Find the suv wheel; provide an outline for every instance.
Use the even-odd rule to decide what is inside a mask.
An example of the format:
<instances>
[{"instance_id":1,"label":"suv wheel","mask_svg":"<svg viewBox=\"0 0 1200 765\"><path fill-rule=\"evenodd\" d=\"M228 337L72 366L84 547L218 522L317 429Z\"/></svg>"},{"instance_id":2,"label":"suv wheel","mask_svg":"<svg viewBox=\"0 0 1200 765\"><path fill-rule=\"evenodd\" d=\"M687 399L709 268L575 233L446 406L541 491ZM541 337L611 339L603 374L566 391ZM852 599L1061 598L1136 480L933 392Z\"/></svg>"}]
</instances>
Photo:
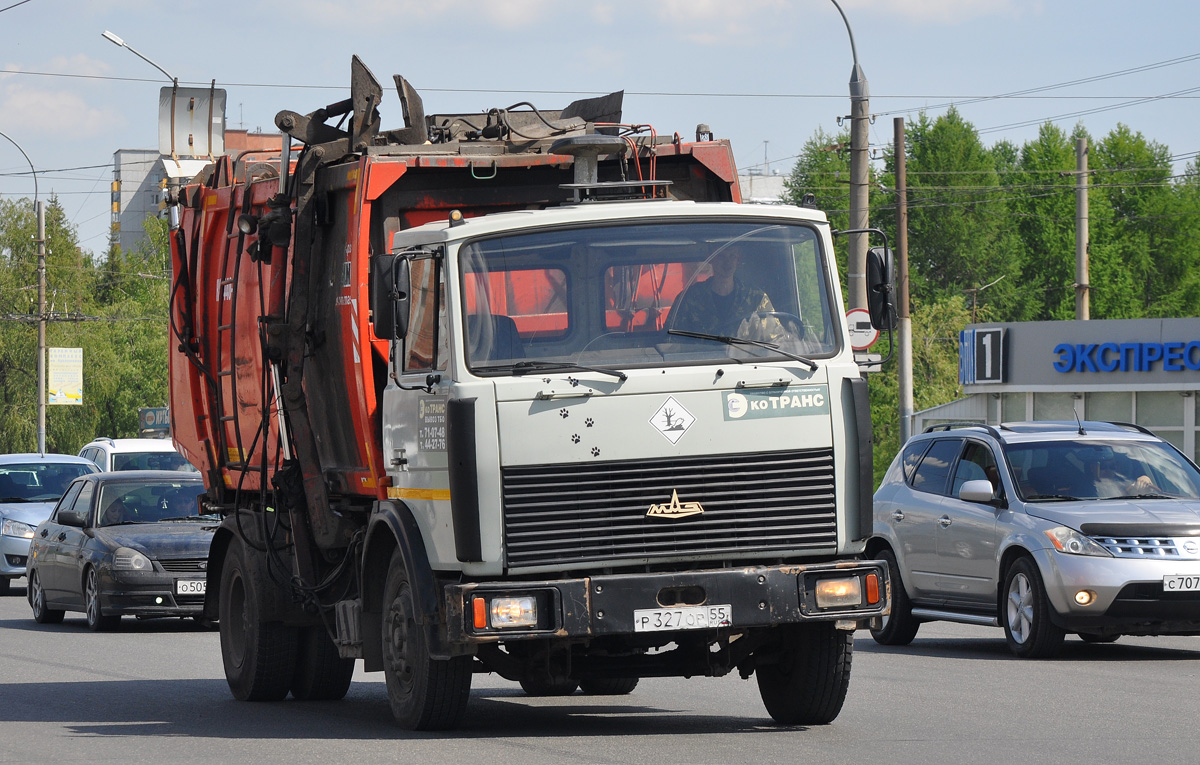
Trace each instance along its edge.
<instances>
[{"instance_id":1,"label":"suv wheel","mask_svg":"<svg viewBox=\"0 0 1200 765\"><path fill-rule=\"evenodd\" d=\"M911 643L921 624L912 616L911 605L904 587L897 562L893 552L887 548L880 551L876 557L886 563L890 582L891 600L890 614L882 617L883 621L881 628L871 630L872 638L881 645L907 645Z\"/></svg>"},{"instance_id":2,"label":"suv wheel","mask_svg":"<svg viewBox=\"0 0 1200 765\"><path fill-rule=\"evenodd\" d=\"M1021 658L1049 658L1056 654L1061 647L1065 637L1065 631L1051 622L1050 607L1043 583L1035 562L1026 556L1016 560L1006 572L1004 587L1004 600L1000 610L1008 646L1015 655Z\"/></svg>"}]
</instances>

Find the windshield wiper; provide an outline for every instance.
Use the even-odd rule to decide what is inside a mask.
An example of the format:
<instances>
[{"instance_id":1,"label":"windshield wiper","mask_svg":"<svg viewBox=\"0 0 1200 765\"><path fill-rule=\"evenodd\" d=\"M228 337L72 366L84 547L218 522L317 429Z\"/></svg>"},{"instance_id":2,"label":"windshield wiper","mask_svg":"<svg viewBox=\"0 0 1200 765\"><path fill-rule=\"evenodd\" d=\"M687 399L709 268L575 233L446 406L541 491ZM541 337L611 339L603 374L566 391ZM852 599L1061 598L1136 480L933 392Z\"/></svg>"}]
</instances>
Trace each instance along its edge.
<instances>
[{"instance_id":1,"label":"windshield wiper","mask_svg":"<svg viewBox=\"0 0 1200 765\"><path fill-rule=\"evenodd\" d=\"M0 502L7 503L22 503L31 502L32 500L22 497L17 497L6 497L0 498Z\"/></svg>"},{"instance_id":2,"label":"windshield wiper","mask_svg":"<svg viewBox=\"0 0 1200 765\"><path fill-rule=\"evenodd\" d=\"M198 515L187 516L171 517L158 519L158 522L192 521L198 521L211 520L204 516Z\"/></svg>"},{"instance_id":3,"label":"windshield wiper","mask_svg":"<svg viewBox=\"0 0 1200 765\"><path fill-rule=\"evenodd\" d=\"M1072 501L1079 501L1079 498L1070 495L1054 494L1035 494L1027 497L1028 500L1049 500Z\"/></svg>"},{"instance_id":4,"label":"windshield wiper","mask_svg":"<svg viewBox=\"0 0 1200 765\"><path fill-rule=\"evenodd\" d=\"M530 361L527 360L505 365L480 367L480 371L510 371L515 375L522 375L544 371L590 371L615 377L624 382L628 376L622 371L579 364L570 362Z\"/></svg>"},{"instance_id":5,"label":"windshield wiper","mask_svg":"<svg viewBox=\"0 0 1200 765\"><path fill-rule=\"evenodd\" d=\"M808 366L810 371L816 371L818 367L817 363L812 360L786 350L774 343L749 339L682 330L670 329L667 334L703 339L708 339L721 342L730 345L747 345L759 347L777 352L793 360Z\"/></svg>"},{"instance_id":6,"label":"windshield wiper","mask_svg":"<svg viewBox=\"0 0 1200 765\"><path fill-rule=\"evenodd\" d=\"M1109 500L1143 499L1170 499L1175 497L1159 493L1142 493L1138 494L1135 494L1103 498Z\"/></svg>"}]
</instances>

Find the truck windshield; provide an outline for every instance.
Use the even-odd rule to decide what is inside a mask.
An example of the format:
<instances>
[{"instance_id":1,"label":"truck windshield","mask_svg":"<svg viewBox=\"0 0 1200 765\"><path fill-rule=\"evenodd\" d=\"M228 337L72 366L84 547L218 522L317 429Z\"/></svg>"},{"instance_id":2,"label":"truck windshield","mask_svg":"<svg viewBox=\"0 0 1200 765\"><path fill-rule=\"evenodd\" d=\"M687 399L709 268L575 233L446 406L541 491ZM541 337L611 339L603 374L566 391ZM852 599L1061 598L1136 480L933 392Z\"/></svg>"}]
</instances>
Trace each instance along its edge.
<instances>
[{"instance_id":1,"label":"truck windshield","mask_svg":"<svg viewBox=\"0 0 1200 765\"><path fill-rule=\"evenodd\" d=\"M840 339L826 262L816 231L804 225L739 221L700 221L609 225L518 234L472 242L460 251L468 365L475 373L512 374L517 361L536 361L605 368L758 360L820 359L837 353Z\"/></svg>"}]
</instances>

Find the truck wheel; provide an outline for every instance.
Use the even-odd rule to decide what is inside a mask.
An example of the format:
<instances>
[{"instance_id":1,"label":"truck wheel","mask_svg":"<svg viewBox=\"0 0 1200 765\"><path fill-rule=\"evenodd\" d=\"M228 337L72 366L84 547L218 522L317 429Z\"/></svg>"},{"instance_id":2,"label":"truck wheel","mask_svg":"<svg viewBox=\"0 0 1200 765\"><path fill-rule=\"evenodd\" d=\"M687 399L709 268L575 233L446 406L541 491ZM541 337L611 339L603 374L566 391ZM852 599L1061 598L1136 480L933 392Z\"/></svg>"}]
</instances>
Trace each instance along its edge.
<instances>
[{"instance_id":1,"label":"truck wheel","mask_svg":"<svg viewBox=\"0 0 1200 765\"><path fill-rule=\"evenodd\" d=\"M581 684L568 678L548 680L542 677L528 676L519 681L521 687L526 694L532 697L549 697L572 695Z\"/></svg>"},{"instance_id":2,"label":"truck wheel","mask_svg":"<svg viewBox=\"0 0 1200 765\"><path fill-rule=\"evenodd\" d=\"M355 667L355 659L341 659L337 647L322 624L300 628L298 632L298 650L295 669L291 685L291 696L301 701L339 700L344 698L350 686Z\"/></svg>"},{"instance_id":3,"label":"truck wheel","mask_svg":"<svg viewBox=\"0 0 1200 765\"><path fill-rule=\"evenodd\" d=\"M878 553L877 558L885 562L887 566L892 596L890 614L884 617L881 629L871 629L872 638L881 645L903 646L911 643L918 631L920 624L912 615L910 602L904 587L897 562L893 552L885 549Z\"/></svg>"},{"instance_id":4,"label":"truck wheel","mask_svg":"<svg viewBox=\"0 0 1200 765\"><path fill-rule=\"evenodd\" d=\"M853 636L851 632L836 629L832 622L783 628L780 646L780 662L772 664L759 665L755 672L761 697L768 712L776 722L787 725L816 725L831 723L840 713L848 688L852 664Z\"/></svg>"},{"instance_id":5,"label":"truck wheel","mask_svg":"<svg viewBox=\"0 0 1200 765\"><path fill-rule=\"evenodd\" d=\"M1021 658L1049 658L1056 654L1064 642L1065 631L1051 622L1050 606L1036 562L1027 557L1022 557L1014 561L1005 576L1004 599L1000 610L1008 646L1013 654Z\"/></svg>"},{"instance_id":6,"label":"truck wheel","mask_svg":"<svg viewBox=\"0 0 1200 765\"><path fill-rule=\"evenodd\" d=\"M243 543L235 538L230 544L223 562L219 595L219 629L223 663L228 684L234 697L242 701L280 701L288 695L295 670L297 646L296 630L277 622L268 622L261 619L260 598L247 561Z\"/></svg>"},{"instance_id":7,"label":"truck wheel","mask_svg":"<svg viewBox=\"0 0 1200 765\"><path fill-rule=\"evenodd\" d=\"M418 622L416 604L402 555L397 551L392 555L384 589L382 629L382 648L385 679L389 700L395 720L402 727L413 730L443 730L456 728L467 707L472 675L472 656L462 656L441 660L430 657L424 629Z\"/></svg>"},{"instance_id":8,"label":"truck wheel","mask_svg":"<svg viewBox=\"0 0 1200 765\"><path fill-rule=\"evenodd\" d=\"M638 686L639 678L611 677L596 678L583 678L579 682L579 686L584 694L593 695L625 695L630 693Z\"/></svg>"},{"instance_id":9,"label":"truck wheel","mask_svg":"<svg viewBox=\"0 0 1200 765\"><path fill-rule=\"evenodd\" d=\"M46 592L40 583L40 576L36 570L29 573L28 595L35 622L42 624L57 624L62 622L65 615L65 610L52 609L47 606Z\"/></svg>"}]
</instances>

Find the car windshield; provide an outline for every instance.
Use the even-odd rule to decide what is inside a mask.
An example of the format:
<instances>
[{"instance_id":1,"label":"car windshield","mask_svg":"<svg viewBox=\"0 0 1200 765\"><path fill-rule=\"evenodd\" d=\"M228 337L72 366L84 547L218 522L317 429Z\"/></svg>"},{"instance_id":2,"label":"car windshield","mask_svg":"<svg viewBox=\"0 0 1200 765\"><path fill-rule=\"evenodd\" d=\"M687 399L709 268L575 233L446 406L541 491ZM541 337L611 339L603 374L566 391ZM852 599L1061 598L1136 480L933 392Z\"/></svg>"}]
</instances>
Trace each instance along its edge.
<instances>
[{"instance_id":1,"label":"car windshield","mask_svg":"<svg viewBox=\"0 0 1200 765\"><path fill-rule=\"evenodd\" d=\"M56 501L65 491L70 482L77 477L94 471L90 464L78 463L58 463L47 461L24 464L7 464L0 467L0 502L47 502Z\"/></svg>"},{"instance_id":2,"label":"car windshield","mask_svg":"<svg viewBox=\"0 0 1200 765\"><path fill-rule=\"evenodd\" d=\"M838 351L840 340L824 252L815 230L803 224L700 220L687 222L608 225L513 235L473 242L460 250L462 302L469 366L479 374L517 374L534 365L571 371L590 368L608 371L637 366L771 359L784 360L827 358ZM414 300L422 292L419 284L413 283Z\"/></svg>"},{"instance_id":3,"label":"car windshield","mask_svg":"<svg viewBox=\"0 0 1200 765\"><path fill-rule=\"evenodd\" d=\"M179 470L191 472L199 472L196 468L189 463L179 454L173 451L152 451L148 452L129 452L113 454L113 471L132 470Z\"/></svg>"},{"instance_id":4,"label":"car windshield","mask_svg":"<svg viewBox=\"0 0 1200 765\"><path fill-rule=\"evenodd\" d=\"M143 482L110 482L102 485L99 496L97 526L111 526L134 523L179 522L209 520L201 515L197 497L205 491L201 481L161 481L148 483Z\"/></svg>"},{"instance_id":5,"label":"car windshield","mask_svg":"<svg viewBox=\"0 0 1200 765\"><path fill-rule=\"evenodd\" d=\"M1161 442L1121 440L1078 439L1070 440L1008 444L1004 449L1023 498L1030 501L1105 500L1128 498L1175 498L1200 499L1200 472L1172 448Z\"/></svg>"}]
</instances>

